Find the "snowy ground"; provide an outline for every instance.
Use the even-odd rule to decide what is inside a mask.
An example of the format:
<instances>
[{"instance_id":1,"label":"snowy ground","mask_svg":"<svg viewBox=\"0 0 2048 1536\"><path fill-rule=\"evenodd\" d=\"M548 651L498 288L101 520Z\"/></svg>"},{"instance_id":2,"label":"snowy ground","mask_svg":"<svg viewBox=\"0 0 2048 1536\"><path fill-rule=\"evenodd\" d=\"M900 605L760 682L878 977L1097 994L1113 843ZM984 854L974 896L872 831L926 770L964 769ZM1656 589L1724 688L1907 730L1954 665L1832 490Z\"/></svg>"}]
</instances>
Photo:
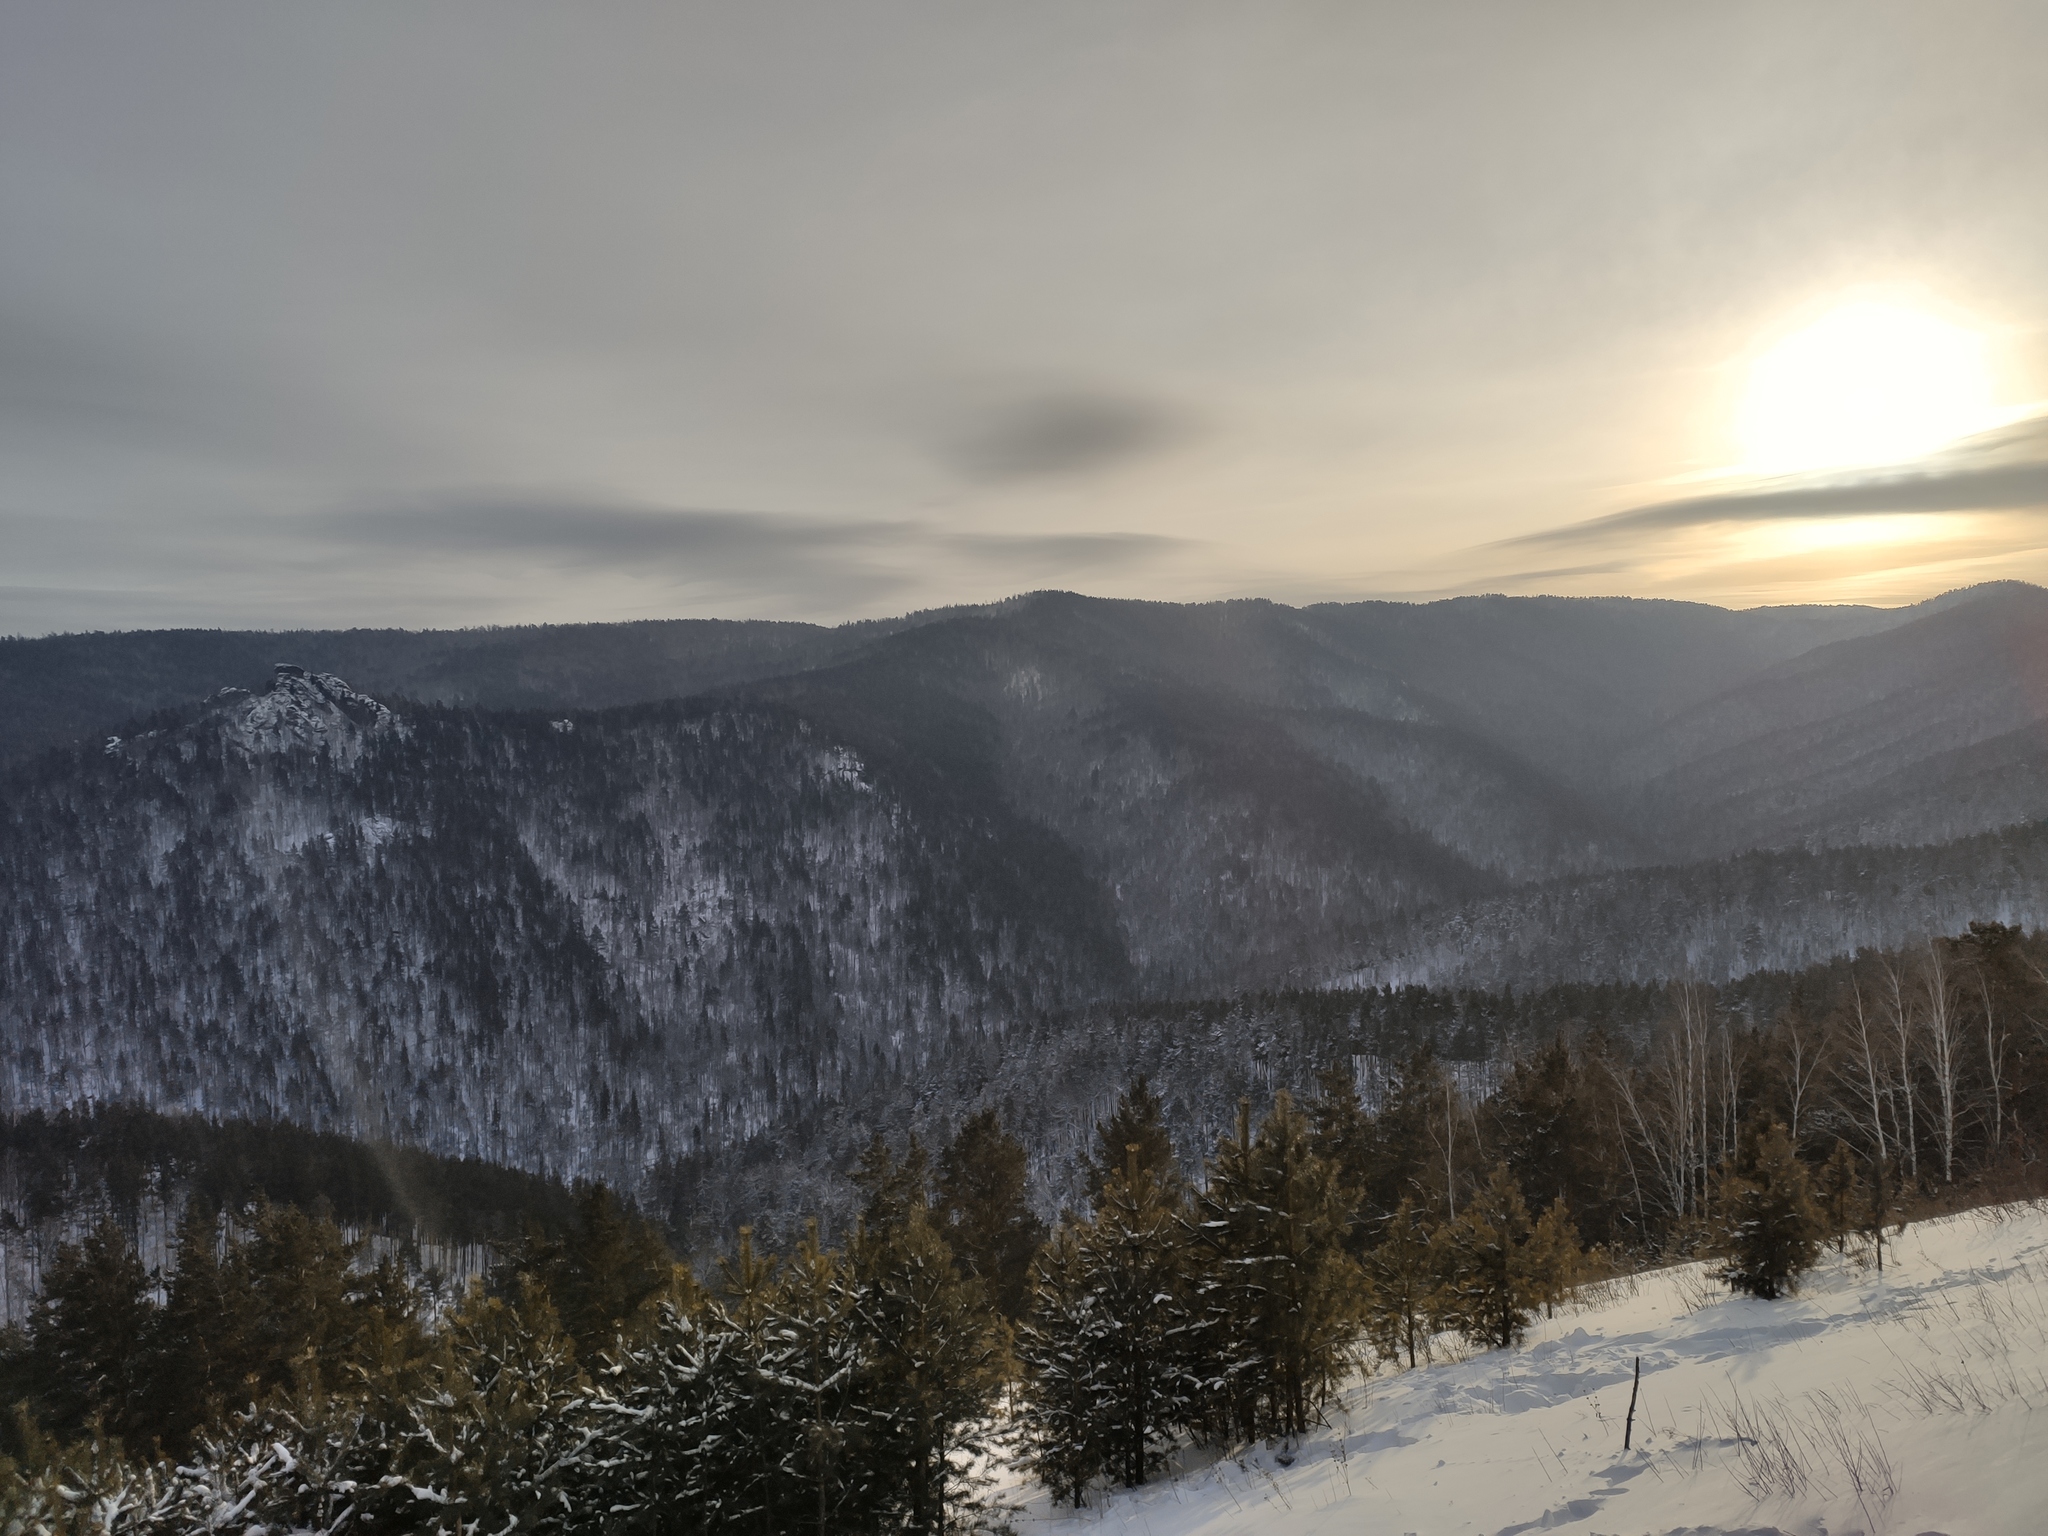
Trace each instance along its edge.
<instances>
[{"instance_id":1,"label":"snowy ground","mask_svg":"<svg viewBox=\"0 0 2048 1536\"><path fill-rule=\"evenodd\" d=\"M1915 1225L1898 1239L1883 1277L1830 1255L1796 1299L1774 1303L1731 1299L1694 1264L1612 1283L1536 1327L1524 1346L1362 1380L1331 1409L1329 1426L1292 1448L1273 1444L1181 1472L1148 1488L1095 1495L1096 1508L1056 1509L1028 1482L1006 1490L1022 1507L1017 1536L1177 1536L1479 1533L1494 1536L1558 1529L1594 1536L1783 1532L1788 1536L1919 1536L2011 1536L2048 1531L2048 1419L2032 1415L2048 1405L2048 1208L2007 1206ZM1632 1451L1621 1449L1632 1365L1641 1356L1642 1383Z\"/></svg>"}]
</instances>

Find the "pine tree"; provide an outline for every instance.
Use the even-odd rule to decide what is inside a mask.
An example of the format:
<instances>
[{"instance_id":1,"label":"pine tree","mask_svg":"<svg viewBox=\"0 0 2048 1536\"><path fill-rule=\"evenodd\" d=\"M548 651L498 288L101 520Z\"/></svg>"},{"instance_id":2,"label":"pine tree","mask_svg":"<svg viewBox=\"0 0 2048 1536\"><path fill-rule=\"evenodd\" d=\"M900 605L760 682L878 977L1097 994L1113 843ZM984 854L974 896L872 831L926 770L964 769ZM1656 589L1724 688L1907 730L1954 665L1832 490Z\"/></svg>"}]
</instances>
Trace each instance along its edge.
<instances>
[{"instance_id":1,"label":"pine tree","mask_svg":"<svg viewBox=\"0 0 2048 1536\"><path fill-rule=\"evenodd\" d=\"M943 1154L938 1185L941 1228L963 1275L980 1281L996 1312L1013 1322L1022 1315L1027 1299L1031 1261L1047 1235L1043 1221L1031 1210L1027 1196L1027 1155L1022 1145L1005 1131L998 1113L991 1108L968 1118Z\"/></svg>"},{"instance_id":2,"label":"pine tree","mask_svg":"<svg viewBox=\"0 0 2048 1536\"><path fill-rule=\"evenodd\" d=\"M595 1437L585 1406L585 1378L543 1285L531 1277L521 1277L509 1298L473 1285L446 1322L449 1368L445 1388L416 1400L418 1429L399 1461L412 1483L430 1485L447 1503L438 1517L451 1528L543 1532L572 1530L595 1514L584 1466Z\"/></svg>"},{"instance_id":3,"label":"pine tree","mask_svg":"<svg viewBox=\"0 0 2048 1536\"><path fill-rule=\"evenodd\" d=\"M1312 1152L1309 1123L1283 1089L1255 1139L1249 1132L1249 1104L1241 1104L1238 1137L1222 1141L1198 1205L1198 1234L1208 1273L1198 1309L1211 1395L1238 1434L1300 1434L1343 1369L1361 1305L1357 1268L1346 1253L1347 1212L1332 1169Z\"/></svg>"},{"instance_id":4,"label":"pine tree","mask_svg":"<svg viewBox=\"0 0 2048 1536\"><path fill-rule=\"evenodd\" d=\"M670 1301L659 1304L643 1329L619 1337L606 1363L597 1373L588 1411L596 1428L597 1454L584 1458L568 1491L574 1500L626 1528L677 1534L758 1528L766 1514L757 1454L741 1444L732 1427L743 1424L749 1405L740 1398L751 1369L741 1333L713 1298L687 1312Z\"/></svg>"},{"instance_id":5,"label":"pine tree","mask_svg":"<svg viewBox=\"0 0 2048 1536\"><path fill-rule=\"evenodd\" d=\"M1798 1159L1783 1125L1771 1121L1751 1124L1742 1139L1734 1166L1722 1175L1717 1192L1719 1274L1733 1290L1769 1301L1795 1291L1799 1277L1817 1262L1824 1232L1824 1220L1812 1201L1809 1175Z\"/></svg>"},{"instance_id":6,"label":"pine tree","mask_svg":"<svg viewBox=\"0 0 2048 1536\"><path fill-rule=\"evenodd\" d=\"M1530 1306L1543 1306L1546 1317L1553 1315L1556 1304L1566 1298L1577 1284L1585 1258L1575 1223L1564 1197L1560 1194L1535 1222L1523 1255Z\"/></svg>"},{"instance_id":7,"label":"pine tree","mask_svg":"<svg viewBox=\"0 0 2048 1536\"><path fill-rule=\"evenodd\" d=\"M61 1440L76 1439L89 1430L124 1437L134 1426L141 1351L152 1311L142 1296L148 1279L123 1230L110 1218L103 1218L79 1243L63 1245L44 1274L44 1287L28 1320L23 1375L47 1430Z\"/></svg>"},{"instance_id":8,"label":"pine tree","mask_svg":"<svg viewBox=\"0 0 2048 1536\"><path fill-rule=\"evenodd\" d=\"M1100 1207L1081 1239L1088 1281L1096 1300L1097 1329L1091 1344L1104 1391L1100 1410L1110 1467L1127 1487L1141 1485L1166 1452L1195 1395L1185 1358L1192 1322L1179 1200L1157 1175L1141 1166L1138 1146L1132 1144L1125 1174L1106 1182Z\"/></svg>"},{"instance_id":9,"label":"pine tree","mask_svg":"<svg viewBox=\"0 0 2048 1536\"><path fill-rule=\"evenodd\" d=\"M1412 1198L1404 1198L1381 1226L1378 1242L1367 1251L1363 1263L1365 1279L1364 1306L1368 1336L1376 1352L1383 1358L1396 1359L1405 1352L1409 1368L1417 1365L1419 1352L1426 1351L1434 1318L1440 1310L1437 1270L1429 1225Z\"/></svg>"},{"instance_id":10,"label":"pine tree","mask_svg":"<svg viewBox=\"0 0 2048 1536\"><path fill-rule=\"evenodd\" d=\"M851 1178L864 1197L859 1222L872 1233L895 1229L907 1223L913 1215L927 1213L930 1201L928 1156L914 1132L908 1139L904 1158L898 1163L880 1132L873 1136Z\"/></svg>"},{"instance_id":11,"label":"pine tree","mask_svg":"<svg viewBox=\"0 0 2048 1536\"><path fill-rule=\"evenodd\" d=\"M1445 1158L1447 1075L1432 1046L1425 1044L1413 1052L1390 1084L1374 1126L1375 1156L1371 1177L1366 1181L1364 1206L1369 1219L1380 1220L1393 1213L1403 1198L1414 1197L1440 1213L1456 1192L1446 1185Z\"/></svg>"},{"instance_id":12,"label":"pine tree","mask_svg":"<svg viewBox=\"0 0 2048 1536\"><path fill-rule=\"evenodd\" d=\"M1109 1327L1095 1283L1091 1256L1084 1251L1080 1225L1066 1224L1056 1230L1034 1263L1031 1306L1017 1333L1017 1351L1025 1372L1019 1419L1025 1463L1057 1500L1079 1507L1084 1503L1087 1489L1105 1470L1109 1457L1102 1337Z\"/></svg>"},{"instance_id":13,"label":"pine tree","mask_svg":"<svg viewBox=\"0 0 2048 1536\"><path fill-rule=\"evenodd\" d=\"M1126 1171L1130 1146L1136 1145L1139 1170L1159 1182L1170 1195L1178 1191L1181 1183L1179 1163L1164 1118L1163 1105L1142 1074L1127 1085L1110 1115L1097 1125L1095 1151L1086 1168L1088 1194L1091 1204L1100 1201L1106 1182Z\"/></svg>"},{"instance_id":14,"label":"pine tree","mask_svg":"<svg viewBox=\"0 0 2048 1536\"><path fill-rule=\"evenodd\" d=\"M921 1205L911 1204L902 1220L857 1232L849 1257L858 1286L851 1319L862 1353L863 1443L877 1473L894 1490L883 1506L896 1509L906 1530L937 1536L945 1527L949 1508L966 1495L970 1461L984 1449L978 1435L998 1388L1011 1369L996 1318L988 1308L979 1282L960 1277L950 1252Z\"/></svg>"},{"instance_id":15,"label":"pine tree","mask_svg":"<svg viewBox=\"0 0 2048 1536\"><path fill-rule=\"evenodd\" d=\"M511 1256L498 1289L505 1290L512 1276L531 1275L543 1282L582 1359L591 1360L615 1343L619 1333L674 1275L674 1260L651 1222L624 1204L602 1183L580 1184L575 1193L576 1221L570 1232L554 1239L531 1226L520 1248Z\"/></svg>"},{"instance_id":16,"label":"pine tree","mask_svg":"<svg viewBox=\"0 0 2048 1536\"><path fill-rule=\"evenodd\" d=\"M1821 1214L1827 1238L1833 1241L1838 1253L1845 1252L1849 1236L1857 1229L1867 1196L1855 1154L1845 1141L1838 1137L1828 1159L1821 1169L1816 1184L1817 1205Z\"/></svg>"},{"instance_id":17,"label":"pine tree","mask_svg":"<svg viewBox=\"0 0 2048 1536\"><path fill-rule=\"evenodd\" d=\"M780 1344L777 1367L795 1440L781 1512L785 1531L810 1530L818 1536L858 1526L876 1491L863 1469L861 1354L851 1318L857 1295L842 1256L822 1248L814 1220L786 1269L777 1292L768 1334Z\"/></svg>"},{"instance_id":18,"label":"pine tree","mask_svg":"<svg viewBox=\"0 0 2048 1536\"><path fill-rule=\"evenodd\" d=\"M1486 1184L1468 1195L1456 1219L1445 1223L1436 1232L1443 1320L1482 1348L1502 1348L1517 1342L1525 1329L1536 1298L1528 1247L1533 1228L1519 1187L1505 1164L1496 1164Z\"/></svg>"},{"instance_id":19,"label":"pine tree","mask_svg":"<svg viewBox=\"0 0 2048 1536\"><path fill-rule=\"evenodd\" d=\"M1349 1062L1340 1062L1325 1068L1318 1078L1318 1092L1310 1107L1313 1151L1332 1171L1340 1198L1347 1211L1347 1251L1355 1258L1360 1258L1371 1241L1373 1225L1365 1207L1374 1172L1381 1155L1377 1123L1363 1108Z\"/></svg>"},{"instance_id":20,"label":"pine tree","mask_svg":"<svg viewBox=\"0 0 2048 1536\"><path fill-rule=\"evenodd\" d=\"M166 1287L166 1306L153 1320L145 1348L143 1367L148 1385L144 1397L150 1415L142 1440L159 1444L173 1455L183 1455L202 1426L219 1419L239 1383L231 1377L235 1362L243 1358L242 1345L229 1335L245 1314L220 1256L220 1215L211 1205L194 1195L181 1215L176 1236L176 1268Z\"/></svg>"}]
</instances>

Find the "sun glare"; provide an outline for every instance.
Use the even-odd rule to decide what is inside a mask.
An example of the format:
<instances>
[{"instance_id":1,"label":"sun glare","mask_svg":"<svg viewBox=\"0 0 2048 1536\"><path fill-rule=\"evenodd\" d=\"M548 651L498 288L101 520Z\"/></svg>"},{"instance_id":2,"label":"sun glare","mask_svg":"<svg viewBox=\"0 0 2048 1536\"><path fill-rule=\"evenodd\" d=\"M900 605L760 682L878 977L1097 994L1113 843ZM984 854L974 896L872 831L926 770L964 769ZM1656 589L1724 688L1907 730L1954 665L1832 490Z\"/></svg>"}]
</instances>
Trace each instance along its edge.
<instances>
[{"instance_id":1,"label":"sun glare","mask_svg":"<svg viewBox=\"0 0 2048 1536\"><path fill-rule=\"evenodd\" d=\"M1776 474L1882 465L1911 459L1990 424L1993 413L1992 385L1981 335L1918 309L1862 300L1843 305L1815 323L1781 340L1755 361L1737 423L1746 472Z\"/></svg>"}]
</instances>

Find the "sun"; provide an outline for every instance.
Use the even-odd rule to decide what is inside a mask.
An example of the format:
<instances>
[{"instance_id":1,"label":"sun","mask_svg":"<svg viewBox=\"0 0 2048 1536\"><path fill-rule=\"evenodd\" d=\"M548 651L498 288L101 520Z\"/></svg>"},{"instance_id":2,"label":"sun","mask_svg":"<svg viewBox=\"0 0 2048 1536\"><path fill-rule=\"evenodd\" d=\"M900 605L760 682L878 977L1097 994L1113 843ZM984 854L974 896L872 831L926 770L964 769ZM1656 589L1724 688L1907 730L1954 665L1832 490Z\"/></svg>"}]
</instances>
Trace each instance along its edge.
<instances>
[{"instance_id":1,"label":"sun","mask_svg":"<svg viewBox=\"0 0 2048 1536\"><path fill-rule=\"evenodd\" d=\"M1849 301L1770 347L1754 361L1736 425L1747 473L1780 474L1876 466L1906 461L1989 425L1995 412L1984 338L1979 333L1922 310L1878 301Z\"/></svg>"}]
</instances>

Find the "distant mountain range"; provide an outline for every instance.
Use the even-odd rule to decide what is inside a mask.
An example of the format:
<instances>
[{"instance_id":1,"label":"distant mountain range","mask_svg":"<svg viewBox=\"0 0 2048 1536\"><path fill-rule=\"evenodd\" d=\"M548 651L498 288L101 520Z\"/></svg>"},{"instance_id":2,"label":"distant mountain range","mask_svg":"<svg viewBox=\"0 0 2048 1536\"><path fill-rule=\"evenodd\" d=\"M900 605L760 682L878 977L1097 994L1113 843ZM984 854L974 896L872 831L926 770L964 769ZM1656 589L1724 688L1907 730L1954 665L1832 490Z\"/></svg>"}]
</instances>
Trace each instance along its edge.
<instances>
[{"instance_id":1,"label":"distant mountain range","mask_svg":"<svg viewBox=\"0 0 2048 1536\"><path fill-rule=\"evenodd\" d=\"M1147 604L1051 594L843 628L710 621L458 632L133 633L0 642L0 1109L102 1100L290 1118L563 1173L604 1172L627 1183L804 1114L857 1120L860 1085L932 1076L992 1040L1100 1008L1286 987L1728 978L1991 919L2039 925L2048 894L2048 591L1996 583L1909 608L1726 609L1634 600L1470 598L1425 605Z\"/></svg>"}]
</instances>

